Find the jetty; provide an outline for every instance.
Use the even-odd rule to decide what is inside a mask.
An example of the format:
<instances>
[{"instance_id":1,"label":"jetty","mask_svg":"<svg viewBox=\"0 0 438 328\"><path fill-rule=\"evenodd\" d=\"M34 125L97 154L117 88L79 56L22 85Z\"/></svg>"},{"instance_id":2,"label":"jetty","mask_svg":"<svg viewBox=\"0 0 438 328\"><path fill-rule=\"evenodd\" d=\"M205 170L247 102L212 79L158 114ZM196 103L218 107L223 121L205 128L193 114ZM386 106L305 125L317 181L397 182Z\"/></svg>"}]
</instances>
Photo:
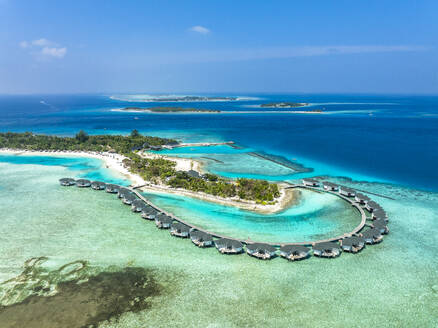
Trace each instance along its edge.
<instances>
[{"instance_id":1,"label":"jetty","mask_svg":"<svg viewBox=\"0 0 438 328\"><path fill-rule=\"evenodd\" d=\"M235 143L232 141L228 141L224 142L211 142L191 143L180 143L176 144L164 145L163 144L162 149L170 149L186 147L206 147L211 146L228 145L232 145Z\"/></svg>"},{"instance_id":2,"label":"jetty","mask_svg":"<svg viewBox=\"0 0 438 328\"><path fill-rule=\"evenodd\" d=\"M258 259L271 259L277 257L279 248L280 256L290 261L305 259L309 257L311 246L314 256L332 258L340 256L342 250L352 254L358 253L366 244L371 245L381 242L384 234L388 233L386 212L376 217L372 215L385 211L377 203L362 195L355 197L357 193L353 189L340 186L338 190L326 182L318 183L312 179L303 179L302 184L296 184L288 183L290 188L302 188L316 192L332 194L347 202L357 210L361 219L359 223L354 229L339 236L322 240L295 242L287 242L267 243L233 238L210 231L185 221L151 202L138 191L140 186L133 186L125 187L101 183L95 180L94 185L104 186L107 188L97 188L93 190L105 190L110 193L116 193L123 203L130 206L133 212L141 212L141 216L148 220L153 220L159 229L169 229L172 236L183 238L190 238L195 245L202 248L215 245L219 252L223 254L238 254L243 253L245 248L247 254ZM61 186L67 187L75 185L92 185L89 181L84 179L76 180L68 178L64 178L59 180ZM371 223L367 223L367 220L375 220ZM366 226L368 230L363 231Z\"/></svg>"}]
</instances>

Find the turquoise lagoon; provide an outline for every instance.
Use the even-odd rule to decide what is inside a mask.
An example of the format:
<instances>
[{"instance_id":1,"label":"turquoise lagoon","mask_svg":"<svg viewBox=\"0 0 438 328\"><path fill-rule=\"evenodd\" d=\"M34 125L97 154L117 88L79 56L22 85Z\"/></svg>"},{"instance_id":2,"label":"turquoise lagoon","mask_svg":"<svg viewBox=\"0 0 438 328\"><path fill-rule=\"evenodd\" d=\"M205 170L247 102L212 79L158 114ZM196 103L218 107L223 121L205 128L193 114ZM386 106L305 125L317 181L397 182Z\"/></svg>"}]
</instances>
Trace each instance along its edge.
<instances>
[{"instance_id":1,"label":"turquoise lagoon","mask_svg":"<svg viewBox=\"0 0 438 328\"><path fill-rule=\"evenodd\" d=\"M5 161L0 164L0 210L2 222L0 226L0 279L4 281L19 274L26 259L37 256L46 256L50 259L42 265L48 270L54 270L63 264L78 260L87 260L95 268L138 266L152 269L167 292L153 299L151 308L137 313L125 312L118 320L104 323L101 327L179 327L196 326L201 322L210 327L257 327L264 326L289 327L349 327L433 327L437 326L438 282L438 261L436 257L438 249L438 194L377 183L351 183L354 187L393 196L396 200L374 197L389 212L391 232L381 244L367 248L357 255L345 254L334 260L313 258L293 264L279 258L264 263L246 255L230 256L221 255L214 249L198 249L190 241L171 237L169 232L156 229L153 223L144 220L132 212L112 195L87 189L59 187L57 179L64 176L84 176L90 172L86 165L77 171L66 165L13 164ZM6 286L0 285L0 295L3 304L9 300ZM116 180L104 167L100 166L101 174ZM163 196L151 195L157 201L165 203ZM172 198L167 202L171 208L178 201L167 195Z\"/></svg>"}]
</instances>

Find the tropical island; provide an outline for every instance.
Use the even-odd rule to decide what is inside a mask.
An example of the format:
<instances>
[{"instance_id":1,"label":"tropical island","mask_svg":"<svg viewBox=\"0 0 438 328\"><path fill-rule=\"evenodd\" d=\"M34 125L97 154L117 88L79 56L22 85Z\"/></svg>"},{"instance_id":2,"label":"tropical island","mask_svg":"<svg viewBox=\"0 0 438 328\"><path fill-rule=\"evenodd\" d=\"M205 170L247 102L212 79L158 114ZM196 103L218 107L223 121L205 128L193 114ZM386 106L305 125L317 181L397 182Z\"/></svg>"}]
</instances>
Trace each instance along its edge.
<instances>
[{"instance_id":1,"label":"tropical island","mask_svg":"<svg viewBox=\"0 0 438 328\"><path fill-rule=\"evenodd\" d=\"M261 104L260 107L265 108L294 108L307 106L310 104L308 103L304 103L286 102L275 102L273 103L269 103Z\"/></svg>"},{"instance_id":2,"label":"tropical island","mask_svg":"<svg viewBox=\"0 0 438 328\"><path fill-rule=\"evenodd\" d=\"M126 107L119 110L124 111L132 111L145 112L166 113L179 113L177 112L190 113L204 112L209 113L218 113L222 112L218 110L206 109L195 108L173 107L151 107L147 108L137 107L129 106L131 107Z\"/></svg>"},{"instance_id":3,"label":"tropical island","mask_svg":"<svg viewBox=\"0 0 438 328\"><path fill-rule=\"evenodd\" d=\"M199 101L197 102L220 101L236 101L238 97L220 97L198 96L173 96L175 97L169 96L164 96L160 97L157 97L148 99L148 101L153 102L194 102Z\"/></svg>"},{"instance_id":4,"label":"tropical island","mask_svg":"<svg viewBox=\"0 0 438 328\"><path fill-rule=\"evenodd\" d=\"M129 136L115 135L89 135L82 130L73 137L65 137L34 134L30 132L20 133L0 133L0 149L4 151L26 151L35 153L40 152L59 152L63 154L76 154L80 156L95 155L104 160L110 158L118 160L117 164L127 171L127 175L134 175L140 178L138 183L147 183L150 187L164 191L175 190L187 191L189 196L199 196L199 194L205 194L230 201L234 205L238 202L246 202L248 206L242 206L248 209L253 205L264 206L274 205L288 194L277 185L264 180L240 178L236 180L226 179L210 173L203 174L188 167L185 171L177 169L178 162L157 154L147 154L145 150L161 148L165 146L178 144L177 140L142 135L134 129ZM288 193L289 201L292 196Z\"/></svg>"}]
</instances>

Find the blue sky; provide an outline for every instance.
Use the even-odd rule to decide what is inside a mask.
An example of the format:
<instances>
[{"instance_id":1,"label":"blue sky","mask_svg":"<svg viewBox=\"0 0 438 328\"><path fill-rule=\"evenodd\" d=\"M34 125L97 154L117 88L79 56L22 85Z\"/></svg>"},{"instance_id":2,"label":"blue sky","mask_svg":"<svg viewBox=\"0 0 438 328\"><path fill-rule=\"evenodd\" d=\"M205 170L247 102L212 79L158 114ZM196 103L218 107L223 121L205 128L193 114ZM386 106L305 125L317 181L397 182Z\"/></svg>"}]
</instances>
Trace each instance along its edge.
<instances>
[{"instance_id":1,"label":"blue sky","mask_svg":"<svg viewBox=\"0 0 438 328\"><path fill-rule=\"evenodd\" d=\"M0 93L5 93L162 92L288 92L323 93L438 93L438 1L414 1L326 1L231 1L225 0L191 1L112 1L108 0L38 1L0 0Z\"/></svg>"}]
</instances>

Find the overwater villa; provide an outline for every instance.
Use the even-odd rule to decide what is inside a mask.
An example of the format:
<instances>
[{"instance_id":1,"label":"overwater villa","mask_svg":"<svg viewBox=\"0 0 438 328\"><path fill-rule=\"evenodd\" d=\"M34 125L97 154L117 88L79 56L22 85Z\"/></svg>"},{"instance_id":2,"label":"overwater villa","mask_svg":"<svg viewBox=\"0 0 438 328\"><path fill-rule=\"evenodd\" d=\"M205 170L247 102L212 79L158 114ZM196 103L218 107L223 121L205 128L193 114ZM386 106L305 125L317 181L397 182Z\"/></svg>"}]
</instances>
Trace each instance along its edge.
<instances>
[{"instance_id":1,"label":"overwater villa","mask_svg":"<svg viewBox=\"0 0 438 328\"><path fill-rule=\"evenodd\" d=\"M355 198L355 199L359 204L363 205L368 204L366 203L372 200L367 196L361 193L356 193Z\"/></svg>"},{"instance_id":2,"label":"overwater villa","mask_svg":"<svg viewBox=\"0 0 438 328\"><path fill-rule=\"evenodd\" d=\"M122 202L126 205L132 205L132 204L137 198L135 194L131 193L127 193L123 195Z\"/></svg>"},{"instance_id":3,"label":"overwater villa","mask_svg":"<svg viewBox=\"0 0 438 328\"><path fill-rule=\"evenodd\" d=\"M196 230L194 230L190 232L190 238L193 243L197 246L202 248L205 247L209 247L213 245L213 239L211 235L205 232Z\"/></svg>"},{"instance_id":4,"label":"overwater villa","mask_svg":"<svg viewBox=\"0 0 438 328\"><path fill-rule=\"evenodd\" d=\"M355 197L356 193L356 191L354 189L343 186L340 186L339 189L339 193L344 196L349 197Z\"/></svg>"},{"instance_id":5,"label":"overwater villa","mask_svg":"<svg viewBox=\"0 0 438 328\"><path fill-rule=\"evenodd\" d=\"M383 237L381 233L378 229L373 228L361 233L361 235L364 239L367 245L368 244L375 244L380 243L383 239Z\"/></svg>"},{"instance_id":6,"label":"overwater villa","mask_svg":"<svg viewBox=\"0 0 438 328\"><path fill-rule=\"evenodd\" d=\"M336 191L340 188L339 187L337 184L330 182L323 182L323 189L327 191Z\"/></svg>"},{"instance_id":7,"label":"overwater villa","mask_svg":"<svg viewBox=\"0 0 438 328\"><path fill-rule=\"evenodd\" d=\"M76 186L82 188L86 187L90 187L91 186L91 182L89 180L85 179L78 179L76 182Z\"/></svg>"},{"instance_id":8,"label":"overwater villa","mask_svg":"<svg viewBox=\"0 0 438 328\"><path fill-rule=\"evenodd\" d=\"M376 220L372 222L371 227L378 230L381 234L387 234L389 233L389 229L387 226L386 222L383 220Z\"/></svg>"},{"instance_id":9,"label":"overwater villa","mask_svg":"<svg viewBox=\"0 0 438 328\"><path fill-rule=\"evenodd\" d=\"M106 186L106 184L102 182L99 181L95 181L91 183L91 188L95 190L105 190Z\"/></svg>"},{"instance_id":10,"label":"overwater villa","mask_svg":"<svg viewBox=\"0 0 438 328\"><path fill-rule=\"evenodd\" d=\"M114 193L112 194L118 193L120 187L117 185L111 184L107 184L105 190L108 193Z\"/></svg>"},{"instance_id":11,"label":"overwater villa","mask_svg":"<svg viewBox=\"0 0 438 328\"><path fill-rule=\"evenodd\" d=\"M313 179L312 179L306 178L308 179L302 179L302 182L304 186L318 187L319 186L319 182L317 180Z\"/></svg>"},{"instance_id":12,"label":"overwater villa","mask_svg":"<svg viewBox=\"0 0 438 328\"><path fill-rule=\"evenodd\" d=\"M159 212L150 206L148 206L143 209L141 213L142 218L149 220L155 220L155 219Z\"/></svg>"},{"instance_id":13,"label":"overwater villa","mask_svg":"<svg viewBox=\"0 0 438 328\"><path fill-rule=\"evenodd\" d=\"M175 221L171 224L170 229L170 231L171 235L182 238L188 238L189 236L190 231L190 227L180 222L176 221Z\"/></svg>"},{"instance_id":14,"label":"overwater villa","mask_svg":"<svg viewBox=\"0 0 438 328\"><path fill-rule=\"evenodd\" d=\"M144 209L149 206L149 205L144 202L144 201L140 199L136 199L132 202L131 206L131 210L134 212L142 212L143 210Z\"/></svg>"},{"instance_id":15,"label":"overwater villa","mask_svg":"<svg viewBox=\"0 0 438 328\"><path fill-rule=\"evenodd\" d=\"M117 194L119 198L123 198L125 194L133 193L130 190L124 187L119 187L119 189L117 193Z\"/></svg>"},{"instance_id":16,"label":"overwater villa","mask_svg":"<svg viewBox=\"0 0 438 328\"><path fill-rule=\"evenodd\" d=\"M172 219L171 217L161 213L162 214L157 215L155 219L156 226L160 229L169 229L173 221L173 217Z\"/></svg>"},{"instance_id":17,"label":"overwater villa","mask_svg":"<svg viewBox=\"0 0 438 328\"><path fill-rule=\"evenodd\" d=\"M365 246L365 242L364 238L357 236L353 236L342 239L340 242L341 242L341 247L343 251L352 253L356 253L362 250Z\"/></svg>"},{"instance_id":18,"label":"overwater villa","mask_svg":"<svg viewBox=\"0 0 438 328\"><path fill-rule=\"evenodd\" d=\"M259 259L265 260L274 258L276 255L276 248L270 245L262 243L254 243L252 244L247 244L246 246L246 250L249 255L255 257Z\"/></svg>"},{"instance_id":19,"label":"overwater villa","mask_svg":"<svg viewBox=\"0 0 438 328\"><path fill-rule=\"evenodd\" d=\"M382 209L380 205L374 201L370 201L366 203L365 207L369 212L373 212L373 211L378 209Z\"/></svg>"},{"instance_id":20,"label":"overwater villa","mask_svg":"<svg viewBox=\"0 0 438 328\"><path fill-rule=\"evenodd\" d=\"M220 253L225 254L239 254L243 252L243 244L237 240L224 238L217 239L219 240L214 241L216 247Z\"/></svg>"},{"instance_id":21,"label":"overwater villa","mask_svg":"<svg viewBox=\"0 0 438 328\"><path fill-rule=\"evenodd\" d=\"M313 247L313 254L318 257L333 258L338 257L341 253L341 249L339 245L337 243L333 242L324 242L316 244Z\"/></svg>"},{"instance_id":22,"label":"overwater villa","mask_svg":"<svg viewBox=\"0 0 438 328\"><path fill-rule=\"evenodd\" d=\"M285 245L280 248L280 256L287 259L288 260L293 261L302 260L308 258L310 255L310 248L304 246L298 245Z\"/></svg>"},{"instance_id":23,"label":"overwater villa","mask_svg":"<svg viewBox=\"0 0 438 328\"><path fill-rule=\"evenodd\" d=\"M377 220L377 219L381 219L387 221L388 221L388 218L386 212L382 209L377 209L372 212L372 219Z\"/></svg>"},{"instance_id":24,"label":"overwater villa","mask_svg":"<svg viewBox=\"0 0 438 328\"><path fill-rule=\"evenodd\" d=\"M72 186L76 184L76 181L74 179L70 178L62 178L58 180L60 181L59 182L61 186Z\"/></svg>"}]
</instances>

